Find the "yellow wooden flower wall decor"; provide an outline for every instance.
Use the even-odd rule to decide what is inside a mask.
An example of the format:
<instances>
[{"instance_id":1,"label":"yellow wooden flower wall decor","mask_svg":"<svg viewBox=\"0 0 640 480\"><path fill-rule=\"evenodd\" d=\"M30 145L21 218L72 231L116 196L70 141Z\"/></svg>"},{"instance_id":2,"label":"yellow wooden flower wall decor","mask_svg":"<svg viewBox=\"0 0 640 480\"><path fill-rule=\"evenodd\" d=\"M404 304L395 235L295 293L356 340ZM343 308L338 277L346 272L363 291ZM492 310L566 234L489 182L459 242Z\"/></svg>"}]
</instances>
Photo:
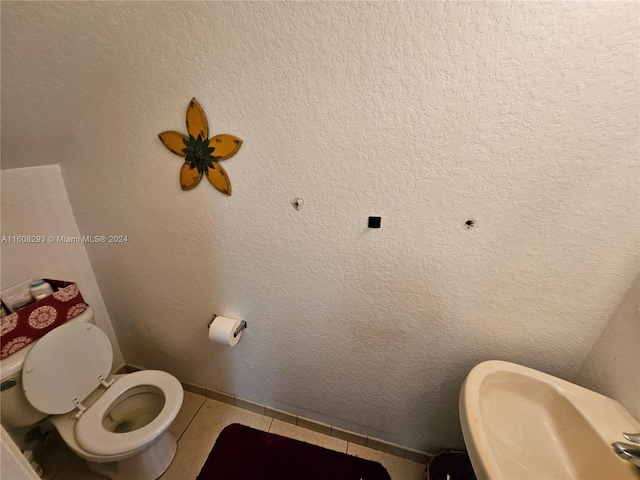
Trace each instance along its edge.
<instances>
[{"instance_id":1,"label":"yellow wooden flower wall decor","mask_svg":"<svg viewBox=\"0 0 640 480\"><path fill-rule=\"evenodd\" d=\"M180 182L182 190L189 190L197 186L204 174L212 185L221 192L230 196L232 192L230 181L225 171L218 162L232 157L241 148L242 140L232 135L222 133L208 138L208 125L205 115L197 101L193 98L188 105L186 113L186 126L189 137L174 131L166 131L159 134L159 138L168 149L175 154L185 158L185 162L180 171Z\"/></svg>"}]
</instances>

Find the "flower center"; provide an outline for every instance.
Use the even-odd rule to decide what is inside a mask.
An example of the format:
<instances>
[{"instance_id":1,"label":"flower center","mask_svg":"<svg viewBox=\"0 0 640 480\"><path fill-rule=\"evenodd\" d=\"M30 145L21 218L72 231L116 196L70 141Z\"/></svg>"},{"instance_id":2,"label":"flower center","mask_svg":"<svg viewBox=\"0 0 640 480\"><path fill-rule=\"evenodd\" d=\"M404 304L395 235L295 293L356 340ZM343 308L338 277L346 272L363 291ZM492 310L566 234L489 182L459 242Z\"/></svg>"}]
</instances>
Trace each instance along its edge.
<instances>
[{"instance_id":1,"label":"flower center","mask_svg":"<svg viewBox=\"0 0 640 480\"><path fill-rule=\"evenodd\" d=\"M213 163L216 159L211 155L215 149L209 146L209 139L202 139L200 134L196 139L190 135L189 139L185 139L184 141L186 148L182 150L186 155L185 161L190 163L190 168L197 168L199 173L204 173L209 168L213 168Z\"/></svg>"}]
</instances>

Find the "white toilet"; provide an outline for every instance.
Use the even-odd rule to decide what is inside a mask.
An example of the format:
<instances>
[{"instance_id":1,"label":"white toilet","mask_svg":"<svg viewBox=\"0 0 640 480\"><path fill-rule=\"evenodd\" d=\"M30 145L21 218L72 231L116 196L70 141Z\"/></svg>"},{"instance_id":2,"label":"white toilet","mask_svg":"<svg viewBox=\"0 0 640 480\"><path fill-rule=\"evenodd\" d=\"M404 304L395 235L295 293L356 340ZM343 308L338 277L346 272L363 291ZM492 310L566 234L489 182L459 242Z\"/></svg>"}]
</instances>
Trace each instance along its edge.
<instances>
[{"instance_id":1,"label":"white toilet","mask_svg":"<svg viewBox=\"0 0 640 480\"><path fill-rule=\"evenodd\" d=\"M121 480L155 480L167 469L175 455L177 444L169 429L183 402L183 390L179 380L166 372L151 370L122 375L109 376L113 355L109 340L105 333L91 323L94 313L90 308L79 316L56 328L35 342L1 361L2 387L0 392L2 424L16 427L31 425L50 415L49 419L71 450L86 460L89 469L109 478Z\"/></svg>"}]
</instances>

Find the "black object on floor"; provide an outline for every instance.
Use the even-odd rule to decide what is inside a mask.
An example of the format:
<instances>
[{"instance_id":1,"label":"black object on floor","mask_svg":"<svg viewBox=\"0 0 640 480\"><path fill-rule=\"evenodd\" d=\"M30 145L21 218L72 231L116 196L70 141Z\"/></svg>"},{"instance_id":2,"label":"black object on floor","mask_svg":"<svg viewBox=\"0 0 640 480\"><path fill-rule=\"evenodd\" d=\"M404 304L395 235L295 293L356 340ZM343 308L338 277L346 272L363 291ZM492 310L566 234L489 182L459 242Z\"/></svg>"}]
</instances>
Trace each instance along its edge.
<instances>
[{"instance_id":1,"label":"black object on floor","mask_svg":"<svg viewBox=\"0 0 640 480\"><path fill-rule=\"evenodd\" d=\"M477 480L467 452L455 450L445 450L435 455L428 464L426 468L426 480Z\"/></svg>"},{"instance_id":2,"label":"black object on floor","mask_svg":"<svg viewBox=\"0 0 640 480\"><path fill-rule=\"evenodd\" d=\"M378 463L306 443L278 435L268 433L238 424L233 424L226 427L220 434L209 456L199 474L196 480L392 480L384 467Z\"/></svg>"}]
</instances>

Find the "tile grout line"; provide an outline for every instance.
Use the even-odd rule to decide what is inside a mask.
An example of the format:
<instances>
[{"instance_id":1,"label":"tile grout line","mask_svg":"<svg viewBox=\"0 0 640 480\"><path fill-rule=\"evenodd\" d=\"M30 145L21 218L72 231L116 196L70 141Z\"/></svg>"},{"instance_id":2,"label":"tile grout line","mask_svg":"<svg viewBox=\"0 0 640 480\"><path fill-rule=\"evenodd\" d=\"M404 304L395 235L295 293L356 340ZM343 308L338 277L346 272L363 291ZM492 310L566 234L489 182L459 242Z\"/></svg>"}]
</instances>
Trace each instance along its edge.
<instances>
[{"instance_id":1,"label":"tile grout line","mask_svg":"<svg viewBox=\"0 0 640 480\"><path fill-rule=\"evenodd\" d=\"M191 425L197 415L201 409L204 405L207 398L203 396L204 398L203 402L200 405L189 421L184 429L180 435L176 440L176 442L179 442L182 437Z\"/></svg>"},{"instance_id":2,"label":"tile grout line","mask_svg":"<svg viewBox=\"0 0 640 480\"><path fill-rule=\"evenodd\" d=\"M61 467L53 476L50 480L54 480L59 477L67 465L72 461L73 457L74 456L72 456L67 459L67 460Z\"/></svg>"},{"instance_id":3,"label":"tile grout line","mask_svg":"<svg viewBox=\"0 0 640 480\"><path fill-rule=\"evenodd\" d=\"M269 433L271 433L271 430L273 426L273 423L275 419L272 417L271 416L271 421L269 427L267 431Z\"/></svg>"}]
</instances>

